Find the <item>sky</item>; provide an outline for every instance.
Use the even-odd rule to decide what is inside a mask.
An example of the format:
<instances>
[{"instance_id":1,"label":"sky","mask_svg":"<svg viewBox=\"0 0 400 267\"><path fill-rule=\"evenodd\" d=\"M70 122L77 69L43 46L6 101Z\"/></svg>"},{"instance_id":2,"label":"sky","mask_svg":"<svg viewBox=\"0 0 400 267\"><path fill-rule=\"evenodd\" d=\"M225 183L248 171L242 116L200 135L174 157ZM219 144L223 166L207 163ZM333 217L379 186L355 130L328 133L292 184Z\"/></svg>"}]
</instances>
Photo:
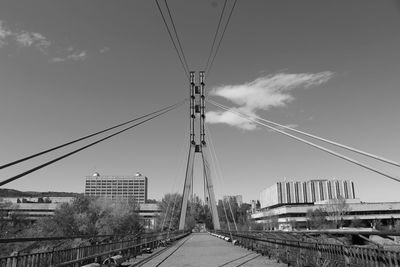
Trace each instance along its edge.
<instances>
[{"instance_id":1,"label":"sky","mask_svg":"<svg viewBox=\"0 0 400 267\"><path fill-rule=\"evenodd\" d=\"M250 115L255 115L361 149L400 162L400 87L400 2L392 0L341 0L331 1L309 0L296 1L282 0L239 0L236 6L212 68L206 78L206 89L211 99ZM42 150L151 112L184 99L189 95L189 86L154 1L142 0L134 1L74 0L64 1L42 0L2 0L0 7L0 164L6 163ZM304 181L312 179L349 179L354 182L357 197L364 201L399 201L399 183L274 132L228 115L212 105L207 103L207 121L223 178L214 177L216 196L241 194L246 202L258 198L261 190L279 181ZM106 175L128 175L140 172L149 178L149 197L159 199L167 192L182 191L188 143L189 114L187 105L136 128L4 186L25 191L62 191L83 192L85 177L95 172ZM197 72L204 69L223 4L223 0L168 0L190 69ZM0 181L83 145L78 145L0 171ZM372 165L379 169L399 175L400 169L334 148L340 152ZM196 158L194 191L201 195L201 162Z\"/></svg>"}]
</instances>

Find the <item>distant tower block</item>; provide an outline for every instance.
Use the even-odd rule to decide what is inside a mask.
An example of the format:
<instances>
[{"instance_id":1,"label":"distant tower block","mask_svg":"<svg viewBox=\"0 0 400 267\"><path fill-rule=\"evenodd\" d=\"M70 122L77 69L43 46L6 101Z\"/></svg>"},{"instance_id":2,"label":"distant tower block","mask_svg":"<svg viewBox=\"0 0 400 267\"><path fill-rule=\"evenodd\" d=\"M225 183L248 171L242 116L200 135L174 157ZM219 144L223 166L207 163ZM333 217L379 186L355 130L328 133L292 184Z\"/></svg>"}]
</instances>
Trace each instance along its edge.
<instances>
[{"instance_id":1,"label":"distant tower block","mask_svg":"<svg viewBox=\"0 0 400 267\"><path fill-rule=\"evenodd\" d=\"M111 176L101 175L97 172L96 172L90 176L86 176L85 187L85 195L93 197L99 197L114 201L127 200L133 200L137 203L146 203L147 199L148 187L148 181L147 177L139 173L134 174L136 175L120 176Z\"/></svg>"}]
</instances>

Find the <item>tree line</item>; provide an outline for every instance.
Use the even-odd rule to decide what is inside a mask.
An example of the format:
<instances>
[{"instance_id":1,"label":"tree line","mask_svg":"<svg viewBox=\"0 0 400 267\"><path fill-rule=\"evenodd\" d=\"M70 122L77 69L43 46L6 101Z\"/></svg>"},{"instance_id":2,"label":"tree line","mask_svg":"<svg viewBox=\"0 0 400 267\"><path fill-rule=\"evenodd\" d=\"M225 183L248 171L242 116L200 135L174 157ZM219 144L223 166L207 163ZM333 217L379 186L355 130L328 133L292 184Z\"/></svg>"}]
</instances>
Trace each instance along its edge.
<instances>
[{"instance_id":1,"label":"tree line","mask_svg":"<svg viewBox=\"0 0 400 267\"><path fill-rule=\"evenodd\" d=\"M0 202L0 238L38 237L57 236L71 236L84 235L93 236L100 235L131 236L136 235L144 230L138 214L138 205L133 201L108 201L105 199L96 199L88 197L79 194L71 203L62 203L55 211L53 216L39 219L35 221L28 220L22 217L13 218L13 213L6 214L5 210L11 208L13 204L4 202ZM59 242L53 241L35 245L23 243L13 243L0 246L0 255L8 255L12 252L17 251L26 251L46 249L56 246ZM66 248L70 245L66 244ZM70 244L72 247L76 245Z\"/></svg>"},{"instance_id":2,"label":"tree line","mask_svg":"<svg viewBox=\"0 0 400 267\"><path fill-rule=\"evenodd\" d=\"M228 228L235 230L234 224L238 225L238 230L242 230L251 228L251 224L248 212L252 205L244 203L240 206L233 198L229 198L227 201L219 200L217 206L217 210L222 230L223 229L228 230ZM160 230L171 230L169 231L177 230L179 226L180 215L182 202L182 195L177 193L172 194L166 194L159 203L160 213L157 219L157 224ZM195 229L197 224L205 224L205 228L212 230L214 226L213 225L211 211L209 206L201 200L198 196L194 195L193 198L188 200L188 207L186 214L185 229Z\"/></svg>"},{"instance_id":3,"label":"tree line","mask_svg":"<svg viewBox=\"0 0 400 267\"><path fill-rule=\"evenodd\" d=\"M63 236L86 235L114 235L125 234L127 235L136 233L142 230L138 213L138 205L133 201L110 201L100 198L96 199L80 195L70 203L63 203L55 209L53 216L39 219L35 221L28 220L22 216L20 219L13 219L13 212L6 214L5 210L12 208L14 204L3 202L0 205L0 228L2 238L24 237L37 236Z\"/></svg>"}]
</instances>

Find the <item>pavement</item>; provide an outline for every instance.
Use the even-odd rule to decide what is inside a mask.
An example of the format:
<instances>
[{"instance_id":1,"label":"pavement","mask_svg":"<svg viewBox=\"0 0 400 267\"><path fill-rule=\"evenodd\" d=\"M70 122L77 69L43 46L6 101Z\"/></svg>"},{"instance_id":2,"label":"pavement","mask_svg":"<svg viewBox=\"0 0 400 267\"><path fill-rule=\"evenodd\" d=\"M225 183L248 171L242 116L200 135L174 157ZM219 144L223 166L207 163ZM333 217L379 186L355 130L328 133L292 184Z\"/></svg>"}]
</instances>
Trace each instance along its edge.
<instances>
[{"instance_id":1,"label":"pavement","mask_svg":"<svg viewBox=\"0 0 400 267\"><path fill-rule=\"evenodd\" d=\"M242 266L246 267L259 266L272 266L280 267L287 266L286 264L278 263L274 260L269 260L268 258L254 252L232 244L206 233L194 233L176 243L153 259L140 266L150 267L159 266L188 267L192 266L201 267L233 267ZM157 253L156 249L153 253Z\"/></svg>"}]
</instances>

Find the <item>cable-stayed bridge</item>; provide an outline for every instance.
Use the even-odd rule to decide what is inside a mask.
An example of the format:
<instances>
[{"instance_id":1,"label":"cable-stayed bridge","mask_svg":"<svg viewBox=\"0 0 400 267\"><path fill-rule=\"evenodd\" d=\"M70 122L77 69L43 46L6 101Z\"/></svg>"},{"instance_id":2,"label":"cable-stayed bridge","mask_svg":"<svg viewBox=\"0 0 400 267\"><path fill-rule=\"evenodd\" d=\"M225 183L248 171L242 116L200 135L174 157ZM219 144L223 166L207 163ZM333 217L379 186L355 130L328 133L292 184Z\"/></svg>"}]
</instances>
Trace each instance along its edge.
<instances>
[{"instance_id":1,"label":"cable-stayed bridge","mask_svg":"<svg viewBox=\"0 0 400 267\"><path fill-rule=\"evenodd\" d=\"M227 229L222 229L217 209L213 183L214 174L221 175L211 135L205 123L205 110L208 103L239 116L244 119L262 126L369 170L396 181L400 181L398 177L305 139L291 132L309 137L394 166L400 166L397 162L345 145L259 117L251 116L230 108L206 97L205 90L205 73L200 71L197 82L195 78L196 72L189 71L189 98L133 119L2 165L1 169L7 168L76 143L98 136L100 138L61 156L1 181L0 185L3 186L84 150L173 111L189 103L189 134L188 152L181 203L177 203L177 197L170 199L160 228L162 232L142 233L116 236L112 235L34 237L7 239L0 239L1 244L71 240L86 240L92 244L66 249L55 249L34 253L17 253L0 259L0 266L14 267L21 266L109 266L121 264L128 266L281 266L283 263L295 266L400 266L400 253L390 249L384 249L381 245L370 240L368 236L379 236L390 239L400 236L400 233L372 231L288 231L240 231L234 218L230 201L222 201ZM212 232L192 234L186 225L187 208L193 195L193 172L196 154L200 155L203 173L204 195L205 203L209 207L213 225ZM355 236L372 243L374 247L361 247L343 242L343 237L350 238ZM171 226L173 213L180 204L179 228L175 231ZM233 219L233 225L229 224L228 215Z\"/></svg>"},{"instance_id":2,"label":"cable-stayed bridge","mask_svg":"<svg viewBox=\"0 0 400 267\"><path fill-rule=\"evenodd\" d=\"M0 186L6 185L44 168L117 136L166 115L188 104L189 133L188 154L184 165L185 171L181 203L177 203L177 198L170 200L159 232L121 235L64 236L0 239L1 244L56 241L76 239L89 241L90 245L66 249L53 249L32 253L17 253L0 259L0 266L14 267L21 266L97 266L101 265L154 266L281 266L281 264L299 266L400 266L400 252L386 249L369 240L368 236L380 236L384 238L392 239L400 234L395 232L361 231L288 231L240 231L232 213L230 202L223 203L224 218L219 218L216 203L214 181L214 177L222 177L210 131L206 124L206 105L210 104L254 124L263 127L375 173L384 178L399 182L400 176L355 159L351 156L341 153L317 143L312 140L328 144L391 166L400 167L400 163L371 153L260 117L246 113L222 104L207 96L206 91L206 78L210 73L238 0L224 2L206 64L201 72L191 71L171 11L166 0L163 4L156 0L155 2L188 82L188 98L116 125L1 165L0 169L5 169L83 141L89 142L72 151L0 181ZM213 229L209 233L193 234L185 225L188 206L193 195L195 159L197 155L200 157L201 169L203 173L204 200L209 208L212 219ZM372 243L371 247L361 247L342 242L343 235L349 238L358 237ZM180 206L179 223L178 229L171 229L171 218L177 206ZM227 229L221 227L220 221L225 220ZM230 214L233 219L233 225L228 223Z\"/></svg>"}]
</instances>

